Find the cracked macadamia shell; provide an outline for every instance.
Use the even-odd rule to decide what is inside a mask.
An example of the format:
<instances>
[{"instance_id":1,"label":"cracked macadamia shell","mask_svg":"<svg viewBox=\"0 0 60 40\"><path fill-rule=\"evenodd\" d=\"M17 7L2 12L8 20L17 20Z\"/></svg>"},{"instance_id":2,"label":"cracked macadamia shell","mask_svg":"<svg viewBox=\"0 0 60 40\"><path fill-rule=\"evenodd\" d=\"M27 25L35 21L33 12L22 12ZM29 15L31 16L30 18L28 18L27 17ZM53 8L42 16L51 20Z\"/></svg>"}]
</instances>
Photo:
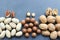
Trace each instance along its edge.
<instances>
[{"instance_id":1,"label":"cracked macadamia shell","mask_svg":"<svg viewBox=\"0 0 60 40\"><path fill-rule=\"evenodd\" d=\"M46 16L52 15L52 8L47 8L46 11Z\"/></svg>"},{"instance_id":2,"label":"cracked macadamia shell","mask_svg":"<svg viewBox=\"0 0 60 40\"><path fill-rule=\"evenodd\" d=\"M47 31L42 31L42 35L46 36L50 36L50 32L46 30Z\"/></svg>"},{"instance_id":3,"label":"cracked macadamia shell","mask_svg":"<svg viewBox=\"0 0 60 40\"><path fill-rule=\"evenodd\" d=\"M55 31L51 32L50 37L52 39L56 39L57 37L57 33L58 32Z\"/></svg>"},{"instance_id":4,"label":"cracked macadamia shell","mask_svg":"<svg viewBox=\"0 0 60 40\"><path fill-rule=\"evenodd\" d=\"M41 24L40 23L39 28L43 30L47 30L48 29L48 25L46 24Z\"/></svg>"},{"instance_id":5,"label":"cracked macadamia shell","mask_svg":"<svg viewBox=\"0 0 60 40\"><path fill-rule=\"evenodd\" d=\"M60 24L56 24L55 26L58 31L60 31Z\"/></svg>"},{"instance_id":6,"label":"cracked macadamia shell","mask_svg":"<svg viewBox=\"0 0 60 40\"><path fill-rule=\"evenodd\" d=\"M56 16L56 22L59 23L60 23L60 16Z\"/></svg>"},{"instance_id":7,"label":"cracked macadamia shell","mask_svg":"<svg viewBox=\"0 0 60 40\"><path fill-rule=\"evenodd\" d=\"M45 15L41 15L39 18L39 19L42 23L46 23L47 21L47 19Z\"/></svg>"},{"instance_id":8,"label":"cracked macadamia shell","mask_svg":"<svg viewBox=\"0 0 60 40\"><path fill-rule=\"evenodd\" d=\"M55 31L55 27L54 24L50 23L49 25L48 23L48 29L51 31Z\"/></svg>"},{"instance_id":9,"label":"cracked macadamia shell","mask_svg":"<svg viewBox=\"0 0 60 40\"><path fill-rule=\"evenodd\" d=\"M56 18L53 16L49 16L48 15L47 20L49 23L54 23Z\"/></svg>"}]
</instances>

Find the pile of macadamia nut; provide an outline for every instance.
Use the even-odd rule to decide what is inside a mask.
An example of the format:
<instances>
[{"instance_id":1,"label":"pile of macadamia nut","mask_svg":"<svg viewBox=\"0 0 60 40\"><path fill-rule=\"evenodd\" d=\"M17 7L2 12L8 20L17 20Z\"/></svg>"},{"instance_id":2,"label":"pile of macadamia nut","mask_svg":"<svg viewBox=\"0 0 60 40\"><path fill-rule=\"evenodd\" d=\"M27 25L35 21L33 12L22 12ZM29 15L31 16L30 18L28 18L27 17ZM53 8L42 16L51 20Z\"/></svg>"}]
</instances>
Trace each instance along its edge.
<instances>
[{"instance_id":1,"label":"pile of macadamia nut","mask_svg":"<svg viewBox=\"0 0 60 40\"><path fill-rule=\"evenodd\" d=\"M21 21L21 22L23 26L22 32L24 33L24 36L28 38L30 35L31 33L32 37L36 37L38 33L39 35L41 32L41 31L38 27L39 24L38 21L35 20L35 13L32 13L32 14L29 12L27 12L26 17L27 15L26 19Z\"/></svg>"},{"instance_id":2,"label":"pile of macadamia nut","mask_svg":"<svg viewBox=\"0 0 60 40\"><path fill-rule=\"evenodd\" d=\"M42 35L47 36L48 36L52 39L57 39L55 38L60 37L60 16L58 14L58 9L47 8L46 11L46 15L41 15L39 18L40 22L39 27L42 31L41 30Z\"/></svg>"},{"instance_id":3,"label":"pile of macadamia nut","mask_svg":"<svg viewBox=\"0 0 60 40\"><path fill-rule=\"evenodd\" d=\"M22 25L19 21L19 19L15 18L15 14L14 11L10 12L11 11L7 10L5 16L7 17L0 17L0 39L5 37L6 36L8 38L12 38L10 37L17 36L18 37L23 35L23 32L21 31Z\"/></svg>"}]
</instances>

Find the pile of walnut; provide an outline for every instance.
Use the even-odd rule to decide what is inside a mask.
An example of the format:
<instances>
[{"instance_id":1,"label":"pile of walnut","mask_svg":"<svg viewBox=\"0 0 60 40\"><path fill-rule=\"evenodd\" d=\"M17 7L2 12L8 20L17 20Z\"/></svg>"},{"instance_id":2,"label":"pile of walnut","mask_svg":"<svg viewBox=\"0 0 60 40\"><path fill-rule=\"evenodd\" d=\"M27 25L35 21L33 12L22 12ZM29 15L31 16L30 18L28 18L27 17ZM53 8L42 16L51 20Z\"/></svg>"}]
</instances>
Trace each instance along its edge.
<instances>
[{"instance_id":1,"label":"pile of walnut","mask_svg":"<svg viewBox=\"0 0 60 40\"><path fill-rule=\"evenodd\" d=\"M22 24L23 24L23 28L22 31L24 34L25 37L27 37L27 38L30 36L30 33L32 35L32 37L36 37L37 36L37 34L40 34L41 33L41 30L38 28L38 25L39 25L38 21L35 20L35 13L30 14L30 12L27 12L26 16L27 15L26 19L21 21ZM32 16L32 17L31 17ZM32 34L31 33L32 33Z\"/></svg>"},{"instance_id":2,"label":"pile of walnut","mask_svg":"<svg viewBox=\"0 0 60 40\"><path fill-rule=\"evenodd\" d=\"M22 25L19 21L19 19L15 18L15 13L13 11L11 12L7 10L5 15L7 16L5 17L0 17L0 38L4 38L6 34L7 39L8 38L10 38L14 36L19 36L17 37L22 36L23 32L21 31Z\"/></svg>"},{"instance_id":3,"label":"pile of walnut","mask_svg":"<svg viewBox=\"0 0 60 40\"><path fill-rule=\"evenodd\" d=\"M41 15L39 18L39 20L42 22L39 24L39 28L42 30L42 35L46 36L50 36L51 39L57 39L55 38L60 37L60 16L58 14L58 10L57 9L53 9L53 10L50 8L49 7L46 11L46 17L45 15Z\"/></svg>"}]
</instances>

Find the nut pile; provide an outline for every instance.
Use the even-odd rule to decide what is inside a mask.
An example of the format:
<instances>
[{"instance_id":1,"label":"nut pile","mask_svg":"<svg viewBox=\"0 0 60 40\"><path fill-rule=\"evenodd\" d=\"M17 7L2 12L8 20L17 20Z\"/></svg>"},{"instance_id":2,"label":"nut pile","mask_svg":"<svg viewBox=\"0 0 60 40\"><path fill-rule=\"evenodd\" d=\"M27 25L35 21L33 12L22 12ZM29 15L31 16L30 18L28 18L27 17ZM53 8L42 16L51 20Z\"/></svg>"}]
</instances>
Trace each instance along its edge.
<instances>
[{"instance_id":1,"label":"nut pile","mask_svg":"<svg viewBox=\"0 0 60 40\"><path fill-rule=\"evenodd\" d=\"M7 16L5 17L0 17L0 38L4 38L6 34L7 39L8 38L10 38L14 36L22 36L23 32L21 31L22 25L19 21L19 19L15 18L15 13L13 11L11 12L8 10L7 10L5 15Z\"/></svg>"},{"instance_id":2,"label":"nut pile","mask_svg":"<svg viewBox=\"0 0 60 40\"><path fill-rule=\"evenodd\" d=\"M55 39L59 36L60 38L60 16L58 14L58 10L56 9L51 10L53 9L51 8L47 8L46 13L46 17L45 15L41 15L39 18L39 19L41 23L40 22L39 27L42 31L42 35L46 36L50 36L51 39Z\"/></svg>"},{"instance_id":3,"label":"nut pile","mask_svg":"<svg viewBox=\"0 0 60 40\"><path fill-rule=\"evenodd\" d=\"M24 34L25 37L29 37L31 32L32 34L31 33L32 37L36 37L38 32L39 35L41 32L41 31L42 30L38 29L38 25L39 25L38 21L35 20L35 13L30 14L30 12L27 12L26 17L27 15L26 19L21 21L21 22L23 25L23 29L22 30Z\"/></svg>"}]
</instances>

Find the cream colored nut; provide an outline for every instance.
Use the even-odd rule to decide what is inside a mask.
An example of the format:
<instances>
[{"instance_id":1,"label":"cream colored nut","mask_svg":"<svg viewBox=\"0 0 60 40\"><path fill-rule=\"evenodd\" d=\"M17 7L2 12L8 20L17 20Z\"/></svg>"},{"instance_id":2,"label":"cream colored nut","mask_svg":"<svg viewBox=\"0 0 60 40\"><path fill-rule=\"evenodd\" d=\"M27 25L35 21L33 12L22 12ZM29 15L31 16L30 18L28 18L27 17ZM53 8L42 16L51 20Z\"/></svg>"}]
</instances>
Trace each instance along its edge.
<instances>
[{"instance_id":1,"label":"cream colored nut","mask_svg":"<svg viewBox=\"0 0 60 40\"><path fill-rule=\"evenodd\" d=\"M30 12L27 12L26 16L30 16L31 15Z\"/></svg>"},{"instance_id":2,"label":"cream colored nut","mask_svg":"<svg viewBox=\"0 0 60 40\"><path fill-rule=\"evenodd\" d=\"M0 26L0 34L2 32L2 28Z\"/></svg>"},{"instance_id":3,"label":"cream colored nut","mask_svg":"<svg viewBox=\"0 0 60 40\"><path fill-rule=\"evenodd\" d=\"M0 22L3 22L5 19L5 17L0 17Z\"/></svg>"},{"instance_id":4,"label":"cream colored nut","mask_svg":"<svg viewBox=\"0 0 60 40\"><path fill-rule=\"evenodd\" d=\"M3 22L1 22L0 25L1 28L4 29L5 29L5 26Z\"/></svg>"},{"instance_id":5,"label":"cream colored nut","mask_svg":"<svg viewBox=\"0 0 60 40\"><path fill-rule=\"evenodd\" d=\"M48 16L47 19L48 22L50 23L54 23L56 18L52 16Z\"/></svg>"},{"instance_id":6,"label":"cream colored nut","mask_svg":"<svg viewBox=\"0 0 60 40\"><path fill-rule=\"evenodd\" d=\"M6 18L4 21L5 25L6 24L11 22L11 18Z\"/></svg>"},{"instance_id":7,"label":"cream colored nut","mask_svg":"<svg viewBox=\"0 0 60 40\"><path fill-rule=\"evenodd\" d=\"M32 17L35 17L35 13L32 13Z\"/></svg>"},{"instance_id":8,"label":"cream colored nut","mask_svg":"<svg viewBox=\"0 0 60 40\"><path fill-rule=\"evenodd\" d=\"M18 37L23 35L23 33L24 32L20 31L16 33L16 37L17 35Z\"/></svg>"},{"instance_id":9,"label":"cream colored nut","mask_svg":"<svg viewBox=\"0 0 60 40\"><path fill-rule=\"evenodd\" d=\"M60 31L57 32L57 33L60 38Z\"/></svg>"},{"instance_id":10,"label":"cream colored nut","mask_svg":"<svg viewBox=\"0 0 60 40\"><path fill-rule=\"evenodd\" d=\"M9 30L6 30L6 36L7 38L11 38L11 34Z\"/></svg>"},{"instance_id":11,"label":"cream colored nut","mask_svg":"<svg viewBox=\"0 0 60 40\"><path fill-rule=\"evenodd\" d=\"M43 30L47 30L48 29L48 25L46 24L41 24L40 23L39 28Z\"/></svg>"},{"instance_id":12,"label":"cream colored nut","mask_svg":"<svg viewBox=\"0 0 60 40\"><path fill-rule=\"evenodd\" d=\"M47 16L52 15L52 8L47 8L46 10L46 14Z\"/></svg>"},{"instance_id":13,"label":"cream colored nut","mask_svg":"<svg viewBox=\"0 0 60 40\"><path fill-rule=\"evenodd\" d=\"M11 36L15 36L16 33L16 29L13 29L11 32Z\"/></svg>"},{"instance_id":14,"label":"cream colored nut","mask_svg":"<svg viewBox=\"0 0 60 40\"><path fill-rule=\"evenodd\" d=\"M56 24L55 26L58 31L60 31L60 24Z\"/></svg>"},{"instance_id":15,"label":"cream colored nut","mask_svg":"<svg viewBox=\"0 0 60 40\"><path fill-rule=\"evenodd\" d=\"M20 24L19 22L16 27L16 30L19 31L21 30L22 26L21 22Z\"/></svg>"},{"instance_id":16,"label":"cream colored nut","mask_svg":"<svg viewBox=\"0 0 60 40\"><path fill-rule=\"evenodd\" d=\"M9 23L12 28L16 28L16 24L14 22L10 22L12 23Z\"/></svg>"},{"instance_id":17,"label":"cream colored nut","mask_svg":"<svg viewBox=\"0 0 60 40\"><path fill-rule=\"evenodd\" d=\"M52 39L56 39L57 37L57 33L58 32L54 31L50 34L50 38Z\"/></svg>"},{"instance_id":18,"label":"cream colored nut","mask_svg":"<svg viewBox=\"0 0 60 40\"><path fill-rule=\"evenodd\" d=\"M42 31L42 35L46 36L50 36L50 32L46 30L47 31Z\"/></svg>"},{"instance_id":19,"label":"cream colored nut","mask_svg":"<svg viewBox=\"0 0 60 40\"><path fill-rule=\"evenodd\" d=\"M47 21L47 19L45 15L41 15L39 18L39 19L42 23L46 23Z\"/></svg>"},{"instance_id":20,"label":"cream colored nut","mask_svg":"<svg viewBox=\"0 0 60 40\"><path fill-rule=\"evenodd\" d=\"M58 15L58 9L53 9L53 15Z\"/></svg>"},{"instance_id":21,"label":"cream colored nut","mask_svg":"<svg viewBox=\"0 0 60 40\"><path fill-rule=\"evenodd\" d=\"M60 23L60 16L56 16L56 22L59 23Z\"/></svg>"},{"instance_id":22,"label":"cream colored nut","mask_svg":"<svg viewBox=\"0 0 60 40\"><path fill-rule=\"evenodd\" d=\"M12 22L17 23L19 23L19 19L15 18L12 18Z\"/></svg>"},{"instance_id":23,"label":"cream colored nut","mask_svg":"<svg viewBox=\"0 0 60 40\"><path fill-rule=\"evenodd\" d=\"M51 31L55 31L55 27L54 24L50 23L49 25L48 23L48 29Z\"/></svg>"},{"instance_id":24,"label":"cream colored nut","mask_svg":"<svg viewBox=\"0 0 60 40\"><path fill-rule=\"evenodd\" d=\"M0 34L0 39L5 37L5 31L1 31L3 32Z\"/></svg>"},{"instance_id":25,"label":"cream colored nut","mask_svg":"<svg viewBox=\"0 0 60 40\"><path fill-rule=\"evenodd\" d=\"M12 30L11 26L7 24L5 25L7 30Z\"/></svg>"}]
</instances>

